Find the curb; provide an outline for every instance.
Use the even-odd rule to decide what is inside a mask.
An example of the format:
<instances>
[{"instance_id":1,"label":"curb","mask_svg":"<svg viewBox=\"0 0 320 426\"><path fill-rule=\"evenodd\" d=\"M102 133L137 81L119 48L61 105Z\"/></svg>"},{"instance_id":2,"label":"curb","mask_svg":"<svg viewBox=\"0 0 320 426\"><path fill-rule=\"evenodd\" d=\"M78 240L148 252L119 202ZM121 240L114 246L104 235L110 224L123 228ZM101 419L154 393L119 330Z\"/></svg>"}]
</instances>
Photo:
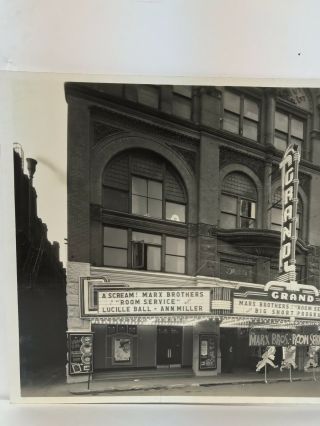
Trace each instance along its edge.
<instances>
[{"instance_id":1,"label":"curb","mask_svg":"<svg viewBox=\"0 0 320 426\"><path fill-rule=\"evenodd\" d=\"M98 395L104 393L117 393L124 392L137 391L158 390L183 388L188 387L212 387L217 386L255 384L265 383L263 379L254 379L252 380L232 381L222 382L202 383L198 383L172 384L152 386L135 386L124 388L116 388L114 387L97 390L92 389L80 391L68 391L74 395ZM278 379L270 379L267 384L271 384L283 382L290 382L289 379L280 378ZM313 381L313 378L303 377L298 378L292 378L292 382L309 381Z\"/></svg>"}]
</instances>

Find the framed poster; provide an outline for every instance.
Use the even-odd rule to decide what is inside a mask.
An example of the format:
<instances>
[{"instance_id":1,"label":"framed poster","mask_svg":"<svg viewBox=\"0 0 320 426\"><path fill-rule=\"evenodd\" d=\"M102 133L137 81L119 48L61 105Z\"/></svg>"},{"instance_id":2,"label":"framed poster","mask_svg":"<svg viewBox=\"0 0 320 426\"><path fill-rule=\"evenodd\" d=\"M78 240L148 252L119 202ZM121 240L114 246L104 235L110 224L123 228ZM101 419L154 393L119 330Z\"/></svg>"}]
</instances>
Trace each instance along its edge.
<instances>
[{"instance_id":1,"label":"framed poster","mask_svg":"<svg viewBox=\"0 0 320 426\"><path fill-rule=\"evenodd\" d=\"M217 353L216 334L199 334L199 370L215 370L217 367Z\"/></svg>"},{"instance_id":2,"label":"framed poster","mask_svg":"<svg viewBox=\"0 0 320 426\"><path fill-rule=\"evenodd\" d=\"M69 373L71 375L84 374L88 374L93 372L93 333L68 333L68 349L69 359L68 357Z\"/></svg>"},{"instance_id":3,"label":"framed poster","mask_svg":"<svg viewBox=\"0 0 320 426\"><path fill-rule=\"evenodd\" d=\"M118 363L125 362L131 362L131 357L132 357L131 353L132 349L132 342L130 338L129 338L118 337L114 338L114 346L113 344L114 351L113 356L114 362Z\"/></svg>"}]
</instances>

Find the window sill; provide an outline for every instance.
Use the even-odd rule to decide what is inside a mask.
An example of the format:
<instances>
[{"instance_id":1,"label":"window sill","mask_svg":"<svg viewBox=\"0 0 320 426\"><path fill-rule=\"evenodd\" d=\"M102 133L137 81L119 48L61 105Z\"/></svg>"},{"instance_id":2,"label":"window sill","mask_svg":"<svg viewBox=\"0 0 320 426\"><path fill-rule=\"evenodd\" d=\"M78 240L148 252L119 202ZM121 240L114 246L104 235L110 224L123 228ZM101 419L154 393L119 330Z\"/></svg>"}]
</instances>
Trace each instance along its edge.
<instances>
[{"instance_id":1,"label":"window sill","mask_svg":"<svg viewBox=\"0 0 320 426\"><path fill-rule=\"evenodd\" d=\"M105 225L118 226L124 228L131 228L138 231L162 234L166 234L179 237L187 237L188 230L188 226L186 223L182 223L173 221L167 221L160 219L146 218L142 216L137 216L131 214L102 209L101 222Z\"/></svg>"},{"instance_id":2,"label":"window sill","mask_svg":"<svg viewBox=\"0 0 320 426\"><path fill-rule=\"evenodd\" d=\"M128 272L134 274L153 275L168 276L174 276L183 277L188 275L185 273L178 273L162 271L151 270L137 269L127 268L114 266L106 265L91 265L93 268L102 269L104 268L125 273Z\"/></svg>"}]
</instances>

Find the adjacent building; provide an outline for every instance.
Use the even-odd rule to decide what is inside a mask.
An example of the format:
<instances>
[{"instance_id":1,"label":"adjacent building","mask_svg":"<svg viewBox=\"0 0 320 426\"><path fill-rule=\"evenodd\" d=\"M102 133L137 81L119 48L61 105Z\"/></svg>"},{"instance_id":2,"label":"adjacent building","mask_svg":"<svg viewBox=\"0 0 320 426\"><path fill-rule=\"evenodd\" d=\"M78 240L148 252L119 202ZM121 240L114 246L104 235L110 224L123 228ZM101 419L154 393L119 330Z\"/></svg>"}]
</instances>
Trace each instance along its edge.
<instances>
[{"instance_id":1,"label":"adjacent building","mask_svg":"<svg viewBox=\"0 0 320 426\"><path fill-rule=\"evenodd\" d=\"M305 325L317 326L318 317L309 318L279 310L272 314L267 308L253 315L234 310L233 296L263 292L264 284L278 277L281 218L281 180L279 164L288 145L294 143L299 147L300 155L297 225L298 235L296 254L297 282L320 288L320 118L319 113L320 91L316 89L138 85L65 83L65 92L68 105L68 253L67 286L68 332L93 333L93 370L172 367L193 368L194 374L217 374L237 369L254 370L261 349L248 345L248 332L255 326L283 329ZM298 349L299 368L303 366L306 349ZM68 381L80 379L68 375ZM281 351L277 349L277 358L281 357ZM109 304L108 298L118 300Z\"/></svg>"},{"instance_id":2,"label":"adjacent building","mask_svg":"<svg viewBox=\"0 0 320 426\"><path fill-rule=\"evenodd\" d=\"M40 373L50 374L64 371L66 360L66 347L65 338L67 317L66 312L66 274L62 263L59 258L59 242L51 243L47 237L47 227L38 216L37 209L37 194L33 185L33 177L36 170L37 161L28 157L27 161L28 175L24 171L24 155L20 144L15 144L14 151L15 216L16 222L16 246L19 325L20 355L21 384L32 381Z\"/></svg>"}]
</instances>

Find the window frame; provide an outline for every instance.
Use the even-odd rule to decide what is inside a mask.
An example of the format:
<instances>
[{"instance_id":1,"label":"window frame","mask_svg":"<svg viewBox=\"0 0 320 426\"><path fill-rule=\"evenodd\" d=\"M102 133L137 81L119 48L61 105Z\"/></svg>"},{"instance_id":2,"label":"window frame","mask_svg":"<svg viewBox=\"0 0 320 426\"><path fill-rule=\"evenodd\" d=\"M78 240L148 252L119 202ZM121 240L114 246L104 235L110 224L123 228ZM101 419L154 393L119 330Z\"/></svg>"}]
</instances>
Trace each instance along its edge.
<instances>
[{"instance_id":1,"label":"window frame","mask_svg":"<svg viewBox=\"0 0 320 426\"><path fill-rule=\"evenodd\" d=\"M278 151L283 153L291 143L292 133L292 119L299 121L303 123L303 138L301 139L295 136L292 137L301 142L301 147L300 154L303 158L305 152L307 140L307 118L306 114L294 112L288 109L286 109L280 105L276 105L274 112L274 146ZM276 114L277 112L284 115L288 117L288 133L285 132L276 128ZM286 135L286 147L283 151L275 146L275 139L277 134Z\"/></svg>"},{"instance_id":2,"label":"window frame","mask_svg":"<svg viewBox=\"0 0 320 426\"><path fill-rule=\"evenodd\" d=\"M163 252L164 258L164 268L165 272L171 273L182 274L186 274L186 268L187 248L187 240L183 238L170 236L171 235L165 235L164 238L164 254ZM183 240L185 244L184 245L184 255L183 255L168 253L167 248L167 238L171 238ZM166 270L167 256L178 258L184 260L184 272L176 272L168 271Z\"/></svg>"},{"instance_id":3,"label":"window frame","mask_svg":"<svg viewBox=\"0 0 320 426\"><path fill-rule=\"evenodd\" d=\"M163 181L160 181L155 179L151 179L146 177L142 177L136 174L131 174L130 172L130 189L129 193L130 201L129 203L130 213L135 216L139 216L145 218L149 218L161 220L164 216L164 202L165 204L164 195L164 186ZM147 214L143 215L136 213L133 212L133 196L136 196L147 199ZM147 183L147 195L143 196L138 194L133 194L132 189L133 179L135 178L139 178L137 179L145 180ZM148 204L149 199L154 200L161 201L161 217L150 216L148 208L149 202ZM161 187L161 192L162 198L158 199L151 197L148 196L148 189L149 182L155 182L161 184L162 188Z\"/></svg>"},{"instance_id":4,"label":"window frame","mask_svg":"<svg viewBox=\"0 0 320 426\"><path fill-rule=\"evenodd\" d=\"M248 197L246 197L236 194L223 190L221 192L221 196L225 196L232 197L236 199L236 214L231 213L226 211L221 210L221 201L220 204L220 227L223 229L257 229L257 209L258 199L256 200L251 199ZM241 213L241 201L249 201L249 202L254 204L255 206L255 217L254 219L246 216L242 216ZM221 225L221 214L226 214L231 215L236 217L236 227L234 228L223 228ZM242 218L247 219L253 219L254 221L254 227L241 227L241 220Z\"/></svg>"},{"instance_id":5,"label":"window frame","mask_svg":"<svg viewBox=\"0 0 320 426\"><path fill-rule=\"evenodd\" d=\"M298 192L298 207L297 212L298 218L297 235L299 239L303 239L304 237L304 228L303 224L304 218L304 204L301 196ZM277 224L278 223L273 222L272 213L273 209L276 209L282 212L282 206L281 199L274 203L273 201L273 197L278 190L280 189L281 192L281 186L279 186L273 191L272 196L272 204L270 208L271 212L270 217L270 229L274 231L281 232L281 225ZM280 229L273 229L272 226L274 225L280 227Z\"/></svg>"},{"instance_id":6,"label":"window frame","mask_svg":"<svg viewBox=\"0 0 320 426\"><path fill-rule=\"evenodd\" d=\"M161 101L161 90L160 86L152 84L142 84L136 89L138 90L137 101L138 104L144 106L142 107L149 108L155 110L155 111L160 109ZM156 106L152 106L149 104L143 102L139 99L140 93L139 94L139 89L147 89L150 88L156 92L157 92L157 104Z\"/></svg>"},{"instance_id":7,"label":"window frame","mask_svg":"<svg viewBox=\"0 0 320 426\"><path fill-rule=\"evenodd\" d=\"M167 199L165 189L166 179L165 175L162 181L154 179L149 178L135 173L130 173L130 189L128 193L129 199L129 213L135 216L155 220L160 220L165 221L172 224L180 224L187 225L187 213L188 215L187 209L188 203L181 203ZM162 201L161 217L156 217L148 215L140 215L136 213L133 213L132 208L132 202L133 198L132 187L132 180L134 177L148 181L152 181L154 182L161 183L162 187L162 198L161 203ZM167 203L176 204L184 207L185 211L184 210L185 221L177 221L166 218L167 212L166 205ZM150 197L146 197L146 198L154 199Z\"/></svg>"},{"instance_id":8,"label":"window frame","mask_svg":"<svg viewBox=\"0 0 320 426\"><path fill-rule=\"evenodd\" d=\"M102 258L104 267L117 268L122 268L159 273L169 273L182 275L186 275L187 265L187 253L188 241L187 237L177 236L166 232L162 233L154 233L145 231L140 229L126 228L104 223L102 227L102 232L104 237L104 227L112 228L124 230L127 234L127 248L125 249L127 253L127 267L110 265L105 264L104 259L104 248L109 247L113 248L114 247L106 244L103 236L103 243L102 248L103 254ZM176 257L184 258L184 272L172 272L166 270L166 259L167 253L166 246L166 238L169 237L184 241L185 256L176 255ZM155 247L160 248L160 269L147 269L145 255L146 257L148 247ZM134 256L133 245L138 243L142 243L144 260L143 261L144 265L134 267L133 256ZM132 235L134 231L136 232L160 237L160 244L153 243L142 240L134 240ZM173 257L174 255L168 254Z\"/></svg>"},{"instance_id":9,"label":"window frame","mask_svg":"<svg viewBox=\"0 0 320 426\"><path fill-rule=\"evenodd\" d=\"M188 121L192 120L193 110L193 86L188 86L191 88L191 92L190 96L188 96L175 89L175 88L180 86L180 85L172 85L172 112L173 116L183 120L188 120ZM174 98L189 102L190 104L190 117L188 118L183 117L174 113L174 105L173 107L174 102ZM186 85L182 85L181 86L185 86Z\"/></svg>"},{"instance_id":10,"label":"window frame","mask_svg":"<svg viewBox=\"0 0 320 426\"><path fill-rule=\"evenodd\" d=\"M129 260L129 242L128 237L129 237L127 229L123 227L106 224L103 224L102 229L102 243L103 241L102 250L102 260L103 266L107 266L105 263L104 256L105 248L109 248L114 249L126 251L126 262L127 266L112 266L110 267L121 268L128 268ZM126 231L127 247L121 247L109 245L105 244L105 237L104 239L105 232L105 228L111 228Z\"/></svg>"},{"instance_id":11,"label":"window frame","mask_svg":"<svg viewBox=\"0 0 320 426\"><path fill-rule=\"evenodd\" d=\"M228 132L230 134L237 135L254 142L260 142L261 128L262 110L262 104L261 100L253 96L234 90L225 89L223 93L222 109L223 115L221 122L221 130ZM240 110L239 114L233 111L232 111L225 107L225 93L228 92L239 97L240 99ZM239 121L239 132L233 132L229 130L224 128L225 116L225 112L233 115L238 117ZM244 116L244 104L245 100L247 100L256 103L258 110L258 117L257 121L251 118ZM244 123L245 119L246 120L257 125L257 138L255 139L249 138L251 137L244 136L243 132L244 128Z\"/></svg>"},{"instance_id":12,"label":"window frame","mask_svg":"<svg viewBox=\"0 0 320 426\"><path fill-rule=\"evenodd\" d=\"M161 159L162 175L160 179L160 175L155 179L149 177L140 172L133 170L132 161L133 155L130 151L128 154L128 165L127 172L128 184L127 189L122 188L118 188L112 185L110 185L102 179L101 186L101 203L103 211L109 212L113 212L117 214L129 215L155 221L164 221L169 224L177 224L186 225L188 221L188 193L186 189L185 184L179 175L179 173L173 165L169 164L169 161L163 158ZM156 217L149 215L142 215L132 212L132 201L133 197L132 188L132 181L134 177L147 181L151 181L159 183L162 185L162 200L158 200L162 202L161 217ZM118 192L122 196L127 198L126 209L116 210L113 208L108 208L106 203L104 201L104 191L107 190ZM174 178L179 186L180 187L181 195L183 195L184 202L177 201L166 192L167 181L167 174L174 174ZM166 216L166 202L184 207L184 221L167 219ZM154 199L151 197L144 197L147 199Z\"/></svg>"}]
</instances>

